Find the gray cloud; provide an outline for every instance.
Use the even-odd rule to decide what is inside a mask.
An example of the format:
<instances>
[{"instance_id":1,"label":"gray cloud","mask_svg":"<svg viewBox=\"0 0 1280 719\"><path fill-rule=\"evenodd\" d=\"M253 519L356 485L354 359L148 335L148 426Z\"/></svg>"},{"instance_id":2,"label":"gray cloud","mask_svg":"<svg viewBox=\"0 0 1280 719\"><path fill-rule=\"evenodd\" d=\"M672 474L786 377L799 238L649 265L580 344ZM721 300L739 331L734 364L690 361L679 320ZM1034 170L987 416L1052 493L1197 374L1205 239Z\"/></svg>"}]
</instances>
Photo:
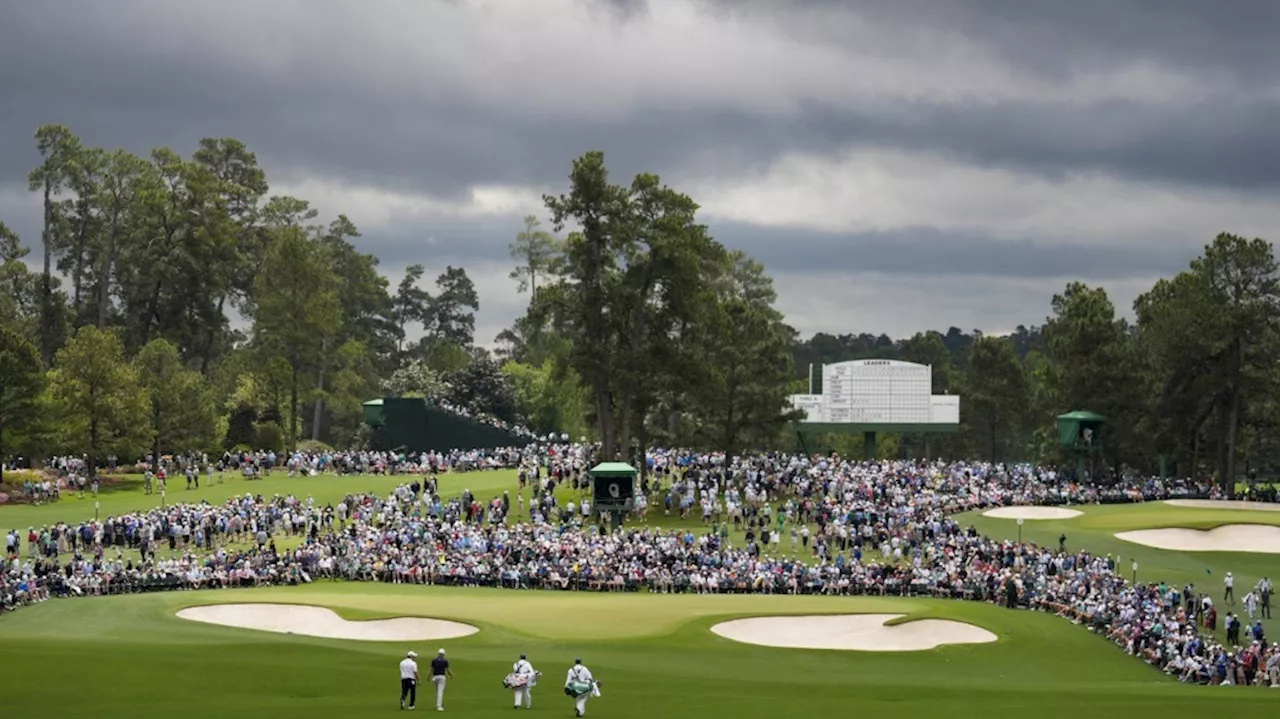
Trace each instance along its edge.
<instances>
[{"instance_id":1,"label":"gray cloud","mask_svg":"<svg viewBox=\"0 0 1280 719\"><path fill-rule=\"evenodd\" d=\"M31 135L41 122L65 122L92 144L144 151L163 144L188 153L203 136L238 136L257 152L276 186L312 178L460 201L477 184L561 188L573 157L588 149L603 149L618 180L645 169L674 181L712 177L727 181L767 170L782 156L884 148L943 156L958 164L1057 179L1086 173L1236 197L1273 198L1280 189L1280 141L1273 128L1280 111L1280 12L1274 2L1237 0L1227 10L1196 0L1061 3L1050 0L896 0L892 2L714 2L680 21L698 26L707 56L689 64L687 84L662 65L665 56L691 50L666 46L659 31L632 41L615 34L664 18L668 8L639 0L599 0L590 16L596 28L559 54L545 45L567 41L536 27L512 39L498 33L490 15L464 20L473 3L386 3L377 16L354 16L334 5L294 13L283 0L269 11L228 0L224 19L194 6L131 0L109 3L44 0L38 3L5 2L0 25L0 187L18 187L36 158ZM1068 248L1034 235L1010 239L926 222L878 232L836 233L762 227L720 218L711 223L716 236L791 278L856 272L881 276L981 277L1026 282L1068 277L1119 283L1176 272L1206 237L1138 244L1125 237L1088 239L1092 246ZM500 265L519 217L441 214L368 229L362 243L391 269L411 262ZM795 86L769 92L765 69L716 64L715 57L788 43L775 68ZM0 216L31 242L38 238L38 217L28 202L0 201ZM798 57L809 49L849 63L848 82L821 77L825 55ZM1006 322L975 303L973 324ZM804 306L802 282L783 290L792 306ZM608 52L631 41L644 62ZM880 309L860 323L897 324ZM536 70L511 78L525 54ZM406 39L420 30L422 48Z\"/></svg>"}]
</instances>

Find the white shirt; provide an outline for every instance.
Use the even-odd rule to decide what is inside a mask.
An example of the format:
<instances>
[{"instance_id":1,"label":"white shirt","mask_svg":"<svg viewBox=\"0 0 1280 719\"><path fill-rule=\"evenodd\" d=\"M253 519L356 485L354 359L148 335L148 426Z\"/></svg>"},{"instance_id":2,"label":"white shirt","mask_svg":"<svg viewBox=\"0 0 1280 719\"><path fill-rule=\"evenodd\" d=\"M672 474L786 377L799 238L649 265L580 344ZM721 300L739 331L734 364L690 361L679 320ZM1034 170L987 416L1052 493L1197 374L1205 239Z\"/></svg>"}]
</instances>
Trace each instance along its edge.
<instances>
[{"instance_id":1,"label":"white shirt","mask_svg":"<svg viewBox=\"0 0 1280 719\"><path fill-rule=\"evenodd\" d=\"M1228 572L1224 579L1224 584L1226 588L1233 588L1233 575Z\"/></svg>"},{"instance_id":2,"label":"white shirt","mask_svg":"<svg viewBox=\"0 0 1280 719\"><path fill-rule=\"evenodd\" d=\"M513 673L520 674L531 674L535 673L533 668L527 660L518 660L513 667Z\"/></svg>"},{"instance_id":3,"label":"white shirt","mask_svg":"<svg viewBox=\"0 0 1280 719\"><path fill-rule=\"evenodd\" d=\"M567 675L566 684L573 681L582 682L589 682L594 681L591 672L584 666L579 664L570 668Z\"/></svg>"},{"instance_id":4,"label":"white shirt","mask_svg":"<svg viewBox=\"0 0 1280 719\"><path fill-rule=\"evenodd\" d=\"M415 661L411 658L406 658L399 664L401 679L416 679L418 675L418 667Z\"/></svg>"}]
</instances>

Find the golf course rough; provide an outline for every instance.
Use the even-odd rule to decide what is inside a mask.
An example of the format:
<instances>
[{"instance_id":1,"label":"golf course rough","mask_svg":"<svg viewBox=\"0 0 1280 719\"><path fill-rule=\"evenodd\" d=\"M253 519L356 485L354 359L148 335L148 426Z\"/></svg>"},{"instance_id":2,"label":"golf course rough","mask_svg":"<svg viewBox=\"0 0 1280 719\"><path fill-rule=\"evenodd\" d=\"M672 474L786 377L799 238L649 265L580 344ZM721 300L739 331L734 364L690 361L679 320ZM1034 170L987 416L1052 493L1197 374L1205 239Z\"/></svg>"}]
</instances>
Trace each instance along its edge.
<instances>
[{"instance_id":1,"label":"golf course rough","mask_svg":"<svg viewBox=\"0 0 1280 719\"><path fill-rule=\"evenodd\" d=\"M978 626L952 620L922 619L891 625L886 623L905 616L900 614L855 614L849 615L770 616L739 619L716 624L710 629L713 633L733 641L770 647L878 652L904 652L929 650L946 645L991 643L997 641L997 635Z\"/></svg>"},{"instance_id":2,"label":"golf course rough","mask_svg":"<svg viewBox=\"0 0 1280 719\"><path fill-rule=\"evenodd\" d=\"M197 606L183 609L177 613L178 618L230 627L325 638L364 641L421 641L451 639L469 636L479 631L477 627L457 622L428 618L402 617L361 621L348 621L330 609L316 606L284 604L256 604L246 603Z\"/></svg>"},{"instance_id":3,"label":"golf course rough","mask_svg":"<svg viewBox=\"0 0 1280 719\"><path fill-rule=\"evenodd\" d=\"M1083 515L1080 511L1058 507L1030 506L997 507L983 512L983 516L1001 519L1046 520L1061 520L1070 519Z\"/></svg>"},{"instance_id":4,"label":"golf course rough","mask_svg":"<svg viewBox=\"0 0 1280 719\"><path fill-rule=\"evenodd\" d=\"M1138 530L1116 533L1116 537L1122 540L1162 550L1194 552L1234 552L1280 554L1280 527L1269 525L1247 524L1232 524L1205 530L1182 528L1169 528Z\"/></svg>"}]
</instances>

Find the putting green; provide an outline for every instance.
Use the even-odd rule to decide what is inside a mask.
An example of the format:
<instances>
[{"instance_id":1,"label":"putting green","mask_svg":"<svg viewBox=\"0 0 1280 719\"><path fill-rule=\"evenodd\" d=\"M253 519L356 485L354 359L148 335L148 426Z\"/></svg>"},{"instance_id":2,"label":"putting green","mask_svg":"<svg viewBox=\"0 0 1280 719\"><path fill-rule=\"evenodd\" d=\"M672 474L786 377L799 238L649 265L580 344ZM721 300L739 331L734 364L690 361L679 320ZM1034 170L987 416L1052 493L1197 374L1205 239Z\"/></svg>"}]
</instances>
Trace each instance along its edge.
<instances>
[{"instance_id":1,"label":"putting green","mask_svg":"<svg viewBox=\"0 0 1280 719\"><path fill-rule=\"evenodd\" d=\"M1264 706L1271 694L1247 689L1220 691L1179 685L1090 632L1057 617L969 602L880 598L552 593L323 582L303 587L156 594L52 601L0 617L0 664L5 670L0 699L2 714L45 716L56 701L56 716L219 717L234 714L317 719L396 711L394 664L407 648L433 654L438 645L447 646L457 675L449 686L448 711L476 718L510 713L509 696L498 684L521 651L547 676L535 695L535 710L572 715L558 678L577 654L606 682L605 696L591 703L590 717L703 717L723 712L740 719L839 711L873 711L877 716L1022 717L1029 711L1052 718L1096 710L1099 701L1118 712L1175 717ZM1193 582L1218 596L1224 571L1234 571L1239 589L1277 571L1273 558L1255 554L1170 552L1122 542L1115 532L1170 527L1208 528L1243 523L1280 525L1280 513L1149 504L1075 507L1083 516L1025 523L1022 538L1054 547L1065 531L1068 548L1115 556L1123 569L1137 559L1139 579ZM843 652L752 646L713 635L711 626L738 618L801 615L888 614L963 622L995 633L997 642L897 653ZM345 641L202 624L177 617L185 607L232 603L286 603L330 608L349 621L418 617L457 621L480 628L473 637L416 643ZM385 492L408 478L356 476L290 479L280 474L259 483L236 478L198 490L170 490L167 500L223 502L231 494L295 494L333 503L349 492ZM92 518L95 500L70 497L54 505L0 507L0 528ZM451 496L470 488L481 499L517 489L513 471L441 475L442 493ZM136 486L102 495L102 516L159 505L159 496L144 494ZM1017 522L971 513L960 518L992 536L1017 537ZM654 520L666 526L699 525L654 513ZM67 675L75 676L75 692L65 691ZM1265 622L1270 636L1280 632L1280 624Z\"/></svg>"},{"instance_id":2,"label":"putting green","mask_svg":"<svg viewBox=\"0 0 1280 719\"><path fill-rule=\"evenodd\" d=\"M1178 551L1158 548L1122 539L1115 535L1130 532L1176 528L1207 530L1234 525L1247 524L1274 527L1280 526L1280 512L1178 505L1166 502L1148 502L1139 504L1072 505L1085 514L1068 520L1027 522L1019 528L1013 520L988 518L980 512L971 512L956 517L964 526L973 525L984 534L999 538L1018 539L1055 548L1064 534L1067 548L1073 551L1084 549L1097 555L1114 557L1121 571L1142 581L1163 581L1180 588L1189 583L1219 601L1223 595L1223 578L1228 571L1234 573L1236 593L1241 596L1264 576L1280 580L1280 565L1273 554L1231 551ZM1262 620L1269 637L1280 637L1280 621ZM1220 603L1221 612L1241 609L1238 598L1235 605ZM1219 639L1226 640L1224 630L1219 632Z\"/></svg>"},{"instance_id":3,"label":"putting green","mask_svg":"<svg viewBox=\"0 0 1280 719\"><path fill-rule=\"evenodd\" d=\"M572 708L559 690L560 677L577 655L605 682L604 696L590 704L589 716L631 718L733 716L737 719L761 719L855 710L883 717L1023 717L1030 708L1043 717L1073 717L1105 703L1109 710L1148 716L1193 717L1211 711L1261 709L1271 697L1267 691L1224 691L1178 685L1090 632L1050 615L955 601L820 597L555 593L361 584L323 583L293 588L167 593L47 602L0 618L0 664L6 668L2 704L7 716L107 717L185 717L267 716L321 719L395 713L398 690L395 665L408 648L429 656L439 646L447 648L455 674L446 694L446 710L465 717L509 716L511 695L499 683L521 652L547 677L534 693L534 711L567 717ZM810 614L880 613L954 620L985 628L1000 636L997 642L900 653L837 652L752 646L714 636L711 625L737 617ZM371 643L268 633L185 621L175 615L185 607L229 602L294 603L330 607L350 621L411 615L437 617L478 626L481 632L460 639L415 643ZM67 676L75 677L75 691L67 691Z\"/></svg>"}]
</instances>

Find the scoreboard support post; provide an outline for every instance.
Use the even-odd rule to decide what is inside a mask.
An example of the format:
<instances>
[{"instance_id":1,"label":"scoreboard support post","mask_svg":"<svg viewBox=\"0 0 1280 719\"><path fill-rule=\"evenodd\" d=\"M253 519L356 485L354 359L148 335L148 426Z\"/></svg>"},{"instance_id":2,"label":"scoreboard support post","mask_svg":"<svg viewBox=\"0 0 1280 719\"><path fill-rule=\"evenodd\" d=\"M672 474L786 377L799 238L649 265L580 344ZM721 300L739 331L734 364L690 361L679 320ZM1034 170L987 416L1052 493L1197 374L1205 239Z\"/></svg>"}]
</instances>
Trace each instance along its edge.
<instances>
[{"instance_id":1,"label":"scoreboard support post","mask_svg":"<svg viewBox=\"0 0 1280 719\"><path fill-rule=\"evenodd\" d=\"M634 509L635 484L638 471L628 464L619 462L606 462L593 467L589 472L592 484L592 503L596 512L608 512L610 518L611 532L621 526L624 515Z\"/></svg>"}]
</instances>

